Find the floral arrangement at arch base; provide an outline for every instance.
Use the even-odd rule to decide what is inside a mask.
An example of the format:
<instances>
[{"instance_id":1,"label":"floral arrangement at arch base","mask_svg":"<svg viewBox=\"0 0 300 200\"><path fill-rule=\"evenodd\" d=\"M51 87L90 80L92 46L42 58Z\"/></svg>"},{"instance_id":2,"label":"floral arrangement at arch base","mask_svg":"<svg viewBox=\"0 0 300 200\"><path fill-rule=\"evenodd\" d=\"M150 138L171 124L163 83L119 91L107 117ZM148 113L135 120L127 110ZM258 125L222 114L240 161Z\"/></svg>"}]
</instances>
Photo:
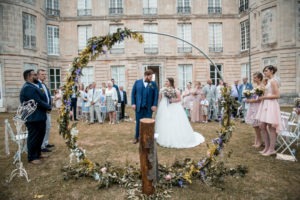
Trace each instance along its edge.
<instances>
[{"instance_id":1,"label":"floral arrangement at arch base","mask_svg":"<svg viewBox=\"0 0 300 200\"><path fill-rule=\"evenodd\" d=\"M70 123L70 98L73 92L72 88L78 81L81 75L82 69L87 66L89 60L93 60L101 54L105 54L115 43L123 41L126 38L132 38L138 40L141 44L143 40L142 34L125 29L118 29L116 33L104 36L96 37L89 39L87 47L81 52L79 57L74 58L68 74L66 78L66 83L63 88L63 103L60 109L60 115L58 119L59 125L59 132L62 136L71 152L70 157L70 164L62 169L65 179L85 177L91 177L98 182L98 188L107 188L115 184L117 184L127 189L127 199L143 198L154 199L164 199L171 196L173 186L184 187L188 184L191 184L193 180L198 179L209 185L213 185L222 188L222 180L225 175L235 175L244 176L247 172L247 168L243 166L239 166L229 169L225 167L223 162L217 162L217 157L221 154L226 143L229 142L233 129L233 124L230 120L232 106L234 106L234 101L230 96L230 88L222 88L224 114L221 122L222 126L217 133L218 137L212 140L212 144L207 144L208 148L207 155L198 161L194 161L188 158L183 161L175 161L173 165L169 167L158 164L159 178L155 186L155 194L147 197L141 193L141 178L140 167L128 164L124 167L114 166L110 163L99 164L93 162L86 157L85 150L77 146L77 140L78 130L76 129L77 123ZM77 164L72 164L73 157L76 157Z\"/></svg>"}]
</instances>

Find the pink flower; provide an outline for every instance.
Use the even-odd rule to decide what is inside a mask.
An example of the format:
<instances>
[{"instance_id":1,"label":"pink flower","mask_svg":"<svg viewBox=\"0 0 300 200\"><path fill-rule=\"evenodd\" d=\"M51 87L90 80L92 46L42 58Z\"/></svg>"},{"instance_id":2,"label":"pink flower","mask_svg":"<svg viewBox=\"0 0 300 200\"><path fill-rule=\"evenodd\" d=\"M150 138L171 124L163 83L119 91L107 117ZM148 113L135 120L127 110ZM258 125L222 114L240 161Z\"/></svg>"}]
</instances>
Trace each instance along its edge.
<instances>
[{"instance_id":1,"label":"pink flower","mask_svg":"<svg viewBox=\"0 0 300 200\"><path fill-rule=\"evenodd\" d=\"M165 176L165 180L167 180L168 181L172 179L172 176L169 174Z\"/></svg>"},{"instance_id":2,"label":"pink flower","mask_svg":"<svg viewBox=\"0 0 300 200\"><path fill-rule=\"evenodd\" d=\"M103 173L106 173L107 172L107 168L105 167L104 167L99 170Z\"/></svg>"}]
</instances>

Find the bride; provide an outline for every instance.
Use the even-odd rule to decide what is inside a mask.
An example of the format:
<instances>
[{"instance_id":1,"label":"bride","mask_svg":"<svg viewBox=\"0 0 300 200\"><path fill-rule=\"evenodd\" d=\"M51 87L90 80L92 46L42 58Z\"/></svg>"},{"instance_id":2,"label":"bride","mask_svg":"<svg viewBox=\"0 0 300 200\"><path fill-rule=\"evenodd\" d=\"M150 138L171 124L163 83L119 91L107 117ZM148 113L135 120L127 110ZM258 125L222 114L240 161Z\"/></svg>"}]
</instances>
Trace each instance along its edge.
<instances>
[{"instance_id":1,"label":"bride","mask_svg":"<svg viewBox=\"0 0 300 200\"><path fill-rule=\"evenodd\" d=\"M165 85L160 91L159 96L160 104L159 102L155 123L155 132L158 134L157 141L158 144L164 147L177 148L189 148L194 147L205 141L204 137L200 133L194 132L192 128L184 110L181 104L181 99L179 91L175 89L174 84L174 78L167 78Z\"/></svg>"}]
</instances>

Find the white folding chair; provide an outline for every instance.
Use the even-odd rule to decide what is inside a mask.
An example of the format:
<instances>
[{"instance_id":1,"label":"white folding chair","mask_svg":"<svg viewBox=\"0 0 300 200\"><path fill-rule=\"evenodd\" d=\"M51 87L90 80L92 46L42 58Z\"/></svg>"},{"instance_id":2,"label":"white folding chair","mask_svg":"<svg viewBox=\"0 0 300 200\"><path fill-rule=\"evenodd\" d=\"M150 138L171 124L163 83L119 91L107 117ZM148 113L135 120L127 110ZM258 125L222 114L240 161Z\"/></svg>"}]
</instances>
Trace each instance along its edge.
<instances>
[{"instance_id":1,"label":"white folding chair","mask_svg":"<svg viewBox=\"0 0 300 200\"><path fill-rule=\"evenodd\" d=\"M276 150L278 154L283 155L284 155L286 151L289 154L290 160L297 161L295 154L295 152L292 148L292 145L296 143L299 138L300 133L299 128L299 123L295 123L292 122L288 123L288 127L287 128L279 132L277 140L280 145Z\"/></svg>"}]
</instances>

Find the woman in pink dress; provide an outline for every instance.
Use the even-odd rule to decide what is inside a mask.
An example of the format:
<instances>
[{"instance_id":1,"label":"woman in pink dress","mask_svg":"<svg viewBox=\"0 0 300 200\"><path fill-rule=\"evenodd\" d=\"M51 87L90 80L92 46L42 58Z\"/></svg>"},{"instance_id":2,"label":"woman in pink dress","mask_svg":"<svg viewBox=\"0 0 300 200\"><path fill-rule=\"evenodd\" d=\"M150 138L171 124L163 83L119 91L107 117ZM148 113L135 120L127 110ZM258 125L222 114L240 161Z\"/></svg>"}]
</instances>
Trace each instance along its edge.
<instances>
[{"instance_id":1,"label":"woman in pink dress","mask_svg":"<svg viewBox=\"0 0 300 200\"><path fill-rule=\"evenodd\" d=\"M259 120L261 132L264 139L265 144L265 148L260 152L263 156L267 156L276 155L275 146L276 141L277 137L277 133L281 130L280 107L278 101L280 97L279 89L279 85L278 81L274 78L274 74L277 72L277 68L271 65L265 67L263 71L264 75L268 78L268 82L266 86L264 95L258 98L261 102L259 106L257 114L255 119Z\"/></svg>"},{"instance_id":2,"label":"woman in pink dress","mask_svg":"<svg viewBox=\"0 0 300 200\"><path fill-rule=\"evenodd\" d=\"M201 122L202 120L202 118L200 108L200 100L202 91L201 86L201 84L198 80L195 85L195 87L192 92L193 99L192 103L191 112L191 122Z\"/></svg>"},{"instance_id":3,"label":"woman in pink dress","mask_svg":"<svg viewBox=\"0 0 300 200\"><path fill-rule=\"evenodd\" d=\"M246 103L249 103L249 106L245 120L247 124L251 124L255 131L255 138L253 147L257 148L261 147L262 143L261 131L259 127L259 121L255 119L256 114L257 114L260 103L260 100L256 99L258 98L258 96L254 94L250 99L246 99ZM257 86L258 87L264 87L264 85L262 81L263 79L263 74L259 72L257 72L253 74L253 81Z\"/></svg>"},{"instance_id":4,"label":"woman in pink dress","mask_svg":"<svg viewBox=\"0 0 300 200\"><path fill-rule=\"evenodd\" d=\"M183 106L188 117L190 117L190 109L191 109L190 107L191 103L193 100L192 91L193 89L191 87L191 82L188 82L186 86L186 88L182 95L183 102Z\"/></svg>"}]
</instances>

